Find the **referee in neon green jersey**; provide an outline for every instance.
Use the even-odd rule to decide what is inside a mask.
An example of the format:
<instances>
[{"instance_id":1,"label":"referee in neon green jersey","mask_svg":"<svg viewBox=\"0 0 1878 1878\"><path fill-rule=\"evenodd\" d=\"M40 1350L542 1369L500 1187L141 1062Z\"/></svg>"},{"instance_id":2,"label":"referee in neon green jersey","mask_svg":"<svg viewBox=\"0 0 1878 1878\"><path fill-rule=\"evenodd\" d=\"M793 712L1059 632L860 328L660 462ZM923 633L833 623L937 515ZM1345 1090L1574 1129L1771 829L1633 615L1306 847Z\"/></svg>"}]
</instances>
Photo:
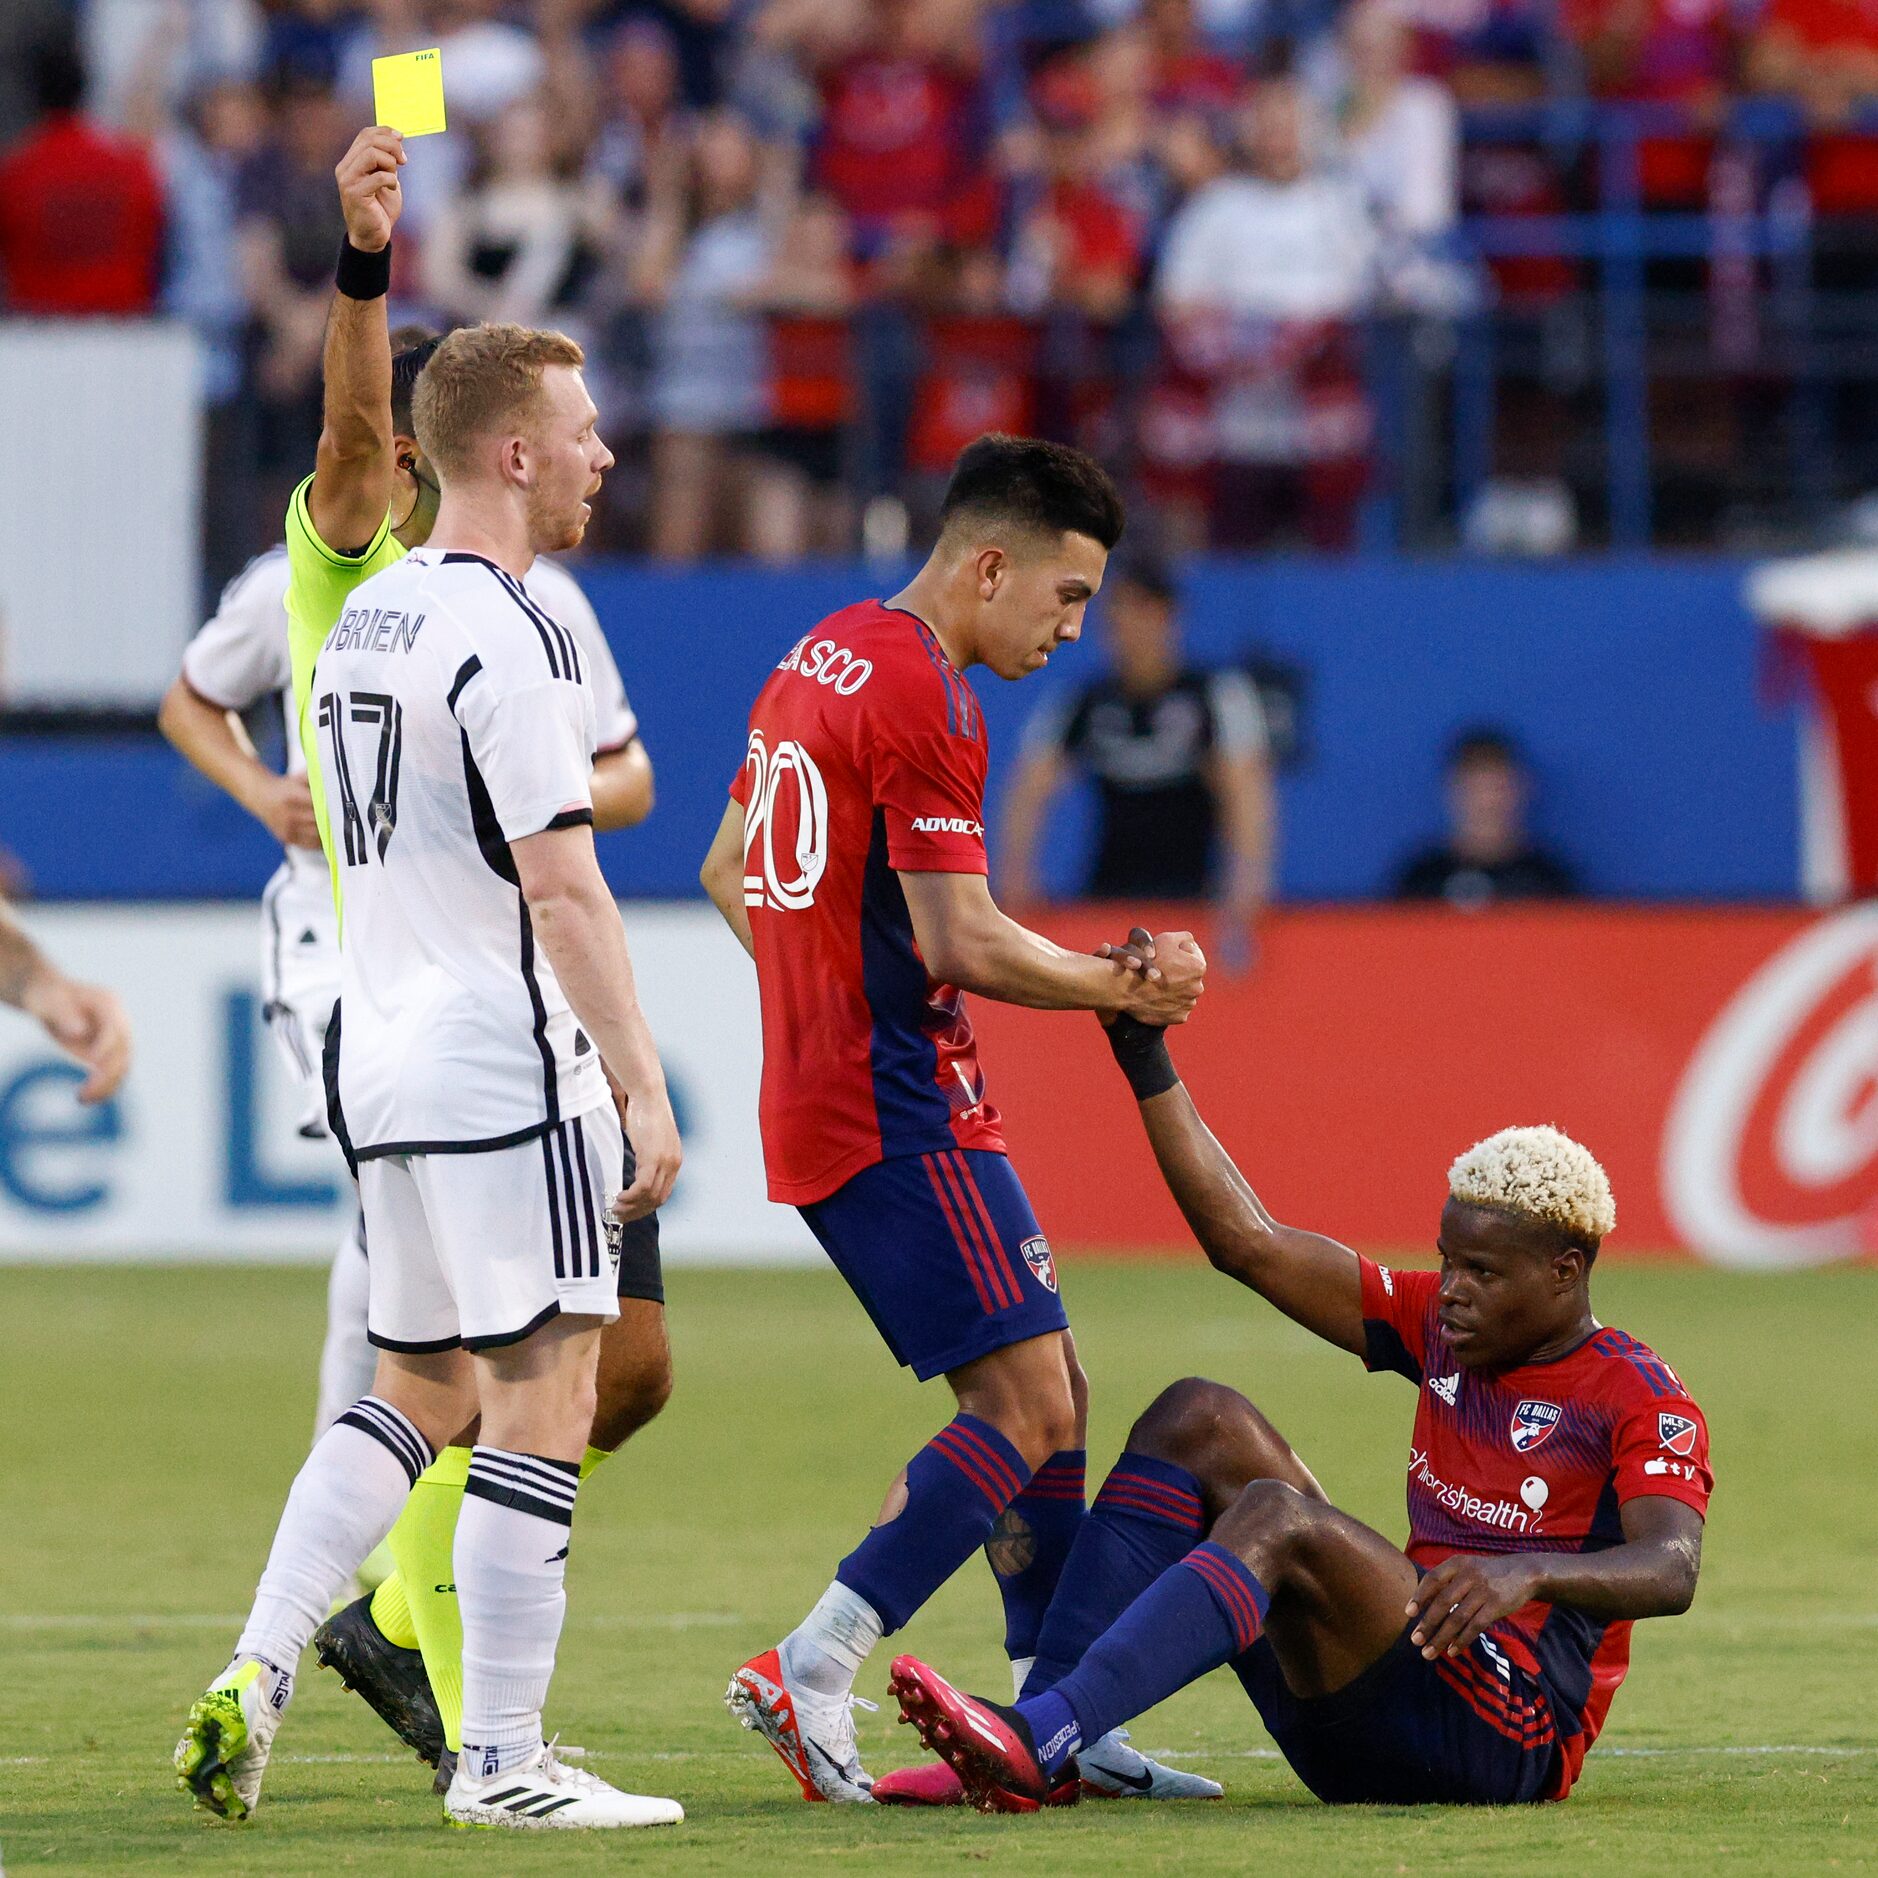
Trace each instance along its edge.
<instances>
[{"instance_id":1,"label":"referee in neon green jersey","mask_svg":"<svg viewBox=\"0 0 1878 1878\"><path fill-rule=\"evenodd\" d=\"M311 681L318 655L355 587L428 538L438 499L438 484L412 440L397 448L392 416L393 362L386 307L391 271L391 236L403 205L399 171L406 160L401 135L383 126L361 131L336 170L346 229L325 340L323 424L313 474L293 491L285 528L290 574L286 597L294 713L323 847L333 864L317 740L310 718ZM407 369L406 402L416 373ZM333 867L334 895L339 898L338 872Z\"/></svg>"},{"instance_id":2,"label":"referee in neon green jersey","mask_svg":"<svg viewBox=\"0 0 1878 1878\"><path fill-rule=\"evenodd\" d=\"M293 716L305 761L322 845L331 859L318 745L309 708L312 673L319 654L356 586L428 539L436 514L439 486L412 433L411 398L417 377L439 341L421 328L387 329L386 296L390 275L390 237L402 205L397 169L404 159L399 134L379 126L361 132L336 171L347 228L325 343L323 424L314 473L293 492L284 526L289 574L286 594ZM591 791L596 831L635 825L651 811L653 788L651 765L596 619L568 575L544 559L523 583L529 597L575 634L591 673L603 740L593 768Z\"/></svg>"}]
</instances>

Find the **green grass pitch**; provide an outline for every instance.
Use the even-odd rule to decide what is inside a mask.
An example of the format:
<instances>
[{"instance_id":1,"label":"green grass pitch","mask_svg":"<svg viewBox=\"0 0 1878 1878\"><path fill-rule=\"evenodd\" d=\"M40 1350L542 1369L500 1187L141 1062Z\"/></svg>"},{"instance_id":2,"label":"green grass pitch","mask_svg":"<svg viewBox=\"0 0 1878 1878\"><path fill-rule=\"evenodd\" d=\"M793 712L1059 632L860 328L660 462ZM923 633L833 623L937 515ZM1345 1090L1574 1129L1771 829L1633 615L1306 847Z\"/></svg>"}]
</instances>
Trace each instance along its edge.
<instances>
[{"instance_id":1,"label":"green grass pitch","mask_svg":"<svg viewBox=\"0 0 1878 1878\"><path fill-rule=\"evenodd\" d=\"M719 1703L728 1672L800 1615L869 1518L894 1470L947 1415L946 1398L897 1374L849 1297L824 1273L679 1273L671 1288L680 1391L666 1416L584 1492L571 1565L570 1618L549 1720L617 1782L682 1798L689 1823L660 1835L462 1835L442 1830L424 1771L328 1676L305 1669L257 1818L238 1828L198 1820L172 1784L167 1759L186 1705L224 1661L306 1435L324 1284L310 1270L94 1268L0 1271L0 1369L7 1408L0 1508L0 1855L8 1872L250 1874L800 1870L1104 1872L1769 1872L1869 1868L1878 1860L1878 1429L1870 1371L1878 1272L1849 1270L1775 1279L1649 1267L1599 1273L1600 1314L1652 1342L1680 1368L1711 1416L1719 1487L1693 1613L1638 1627L1633 1671L1577 1793L1563 1806L1506 1811L1329 1810L1314 1804L1276 1757L1234 1681L1221 1672L1135 1725L1140 1746L1182 1756L1227 1784L1224 1804L1178 1807L1109 1803L1027 1820L803 1806L768 1750L734 1728ZM1095 1396L1092 1474L1112 1460L1132 1413L1166 1380L1199 1371L1246 1389L1288 1433L1340 1502L1399 1540L1412 1392L1315 1343L1222 1279L1189 1266L1070 1263L1067 1286ZM994 1585L975 1561L916 1622L906 1640L970 1687L1007 1688ZM911 1735L886 1711L862 1718L863 1749L876 1773L911 1758ZM884 1696L885 1652L865 1672L862 1692Z\"/></svg>"}]
</instances>

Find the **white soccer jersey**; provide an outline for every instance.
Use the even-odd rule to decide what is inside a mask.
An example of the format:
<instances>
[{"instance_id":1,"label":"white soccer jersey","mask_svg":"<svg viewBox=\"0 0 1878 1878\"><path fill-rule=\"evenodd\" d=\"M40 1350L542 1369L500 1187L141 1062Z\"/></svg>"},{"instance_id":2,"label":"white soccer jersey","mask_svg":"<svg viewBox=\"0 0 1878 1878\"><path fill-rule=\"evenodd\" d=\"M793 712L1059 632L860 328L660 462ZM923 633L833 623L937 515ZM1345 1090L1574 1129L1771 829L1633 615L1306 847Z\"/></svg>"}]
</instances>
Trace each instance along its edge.
<instances>
[{"instance_id":1,"label":"white soccer jersey","mask_svg":"<svg viewBox=\"0 0 1878 1878\"><path fill-rule=\"evenodd\" d=\"M291 685L285 602L289 573L286 547L282 544L256 557L224 588L215 613L190 640L182 659L182 674L189 687L208 702L244 715L269 694L288 695ZM286 849L285 862L296 888L310 882L317 891L326 894L326 869L318 850ZM296 738L285 738L288 773L303 774L306 767Z\"/></svg>"},{"instance_id":2,"label":"white soccer jersey","mask_svg":"<svg viewBox=\"0 0 1878 1878\"><path fill-rule=\"evenodd\" d=\"M272 692L290 700L291 680L285 597L290 572L284 543L254 558L224 589L214 615L200 628L185 650L181 670L191 689L211 703L244 714ZM638 721L597 615L573 576L557 564L539 557L522 581L526 591L545 612L575 634L586 678L595 696L599 755L623 748L638 735ZM316 879L325 892L325 870L314 850L286 850L287 865ZM304 773L305 763L296 738L285 739L288 773Z\"/></svg>"},{"instance_id":3,"label":"white soccer jersey","mask_svg":"<svg viewBox=\"0 0 1878 1878\"><path fill-rule=\"evenodd\" d=\"M508 1146L609 1100L598 1054L578 1026L535 938L507 844L545 830L591 819L588 778L598 735L594 701L577 641L509 574L481 556L421 548L365 582L354 592L317 663L312 704L345 909L338 1094L347 1135L357 1157Z\"/></svg>"}]
</instances>

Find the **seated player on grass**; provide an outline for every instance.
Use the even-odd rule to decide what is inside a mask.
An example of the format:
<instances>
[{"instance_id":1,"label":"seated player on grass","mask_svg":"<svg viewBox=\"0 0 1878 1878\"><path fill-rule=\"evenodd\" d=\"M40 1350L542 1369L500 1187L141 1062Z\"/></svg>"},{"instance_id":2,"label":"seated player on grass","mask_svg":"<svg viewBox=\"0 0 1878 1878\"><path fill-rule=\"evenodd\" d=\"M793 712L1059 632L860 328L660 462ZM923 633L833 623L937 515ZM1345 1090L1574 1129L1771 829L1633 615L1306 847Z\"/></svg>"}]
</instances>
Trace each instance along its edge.
<instances>
[{"instance_id":1,"label":"seated player on grass","mask_svg":"<svg viewBox=\"0 0 1878 1878\"><path fill-rule=\"evenodd\" d=\"M1389 1270L1324 1237L1275 1222L1206 1127L1172 1067L1162 1034L1124 1018L1109 1030L1164 1176L1211 1263L1370 1368L1403 1374L1420 1392L1408 1463L1407 1552L1332 1505L1308 1467L1248 1399L1221 1384L1189 1379L1168 1387L1138 1420L1067 1560L1023 1698L1012 1708L963 1694L910 1655L892 1665L901 1711L984 1811L1023 1811L1076 1798L1076 1749L1229 1663L1294 1772L1327 1803L1515 1803L1563 1798L1575 1782L1627 1668L1632 1621L1686 1611L1694 1597L1711 1475L1705 1421L1674 1372L1645 1345L1593 1317L1588 1284L1599 1245L1615 1226L1610 1183L1589 1151L1550 1127L1505 1128L1455 1161L1439 1226L1440 1272Z\"/></svg>"}]
</instances>

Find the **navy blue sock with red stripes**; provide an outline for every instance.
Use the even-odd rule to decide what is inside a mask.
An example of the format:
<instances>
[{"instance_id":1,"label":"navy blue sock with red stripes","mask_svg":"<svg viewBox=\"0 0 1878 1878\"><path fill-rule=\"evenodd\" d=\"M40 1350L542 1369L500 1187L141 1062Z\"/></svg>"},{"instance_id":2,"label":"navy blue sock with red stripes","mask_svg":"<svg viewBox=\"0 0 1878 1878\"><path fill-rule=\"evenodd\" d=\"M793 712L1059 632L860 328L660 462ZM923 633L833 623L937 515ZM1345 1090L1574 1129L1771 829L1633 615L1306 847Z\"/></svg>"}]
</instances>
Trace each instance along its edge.
<instances>
[{"instance_id":1,"label":"navy blue sock with red stripes","mask_svg":"<svg viewBox=\"0 0 1878 1878\"><path fill-rule=\"evenodd\" d=\"M1046 1775L1060 1775L1078 1748L1139 1715L1212 1670L1243 1654L1259 1636L1270 1600L1264 1586L1243 1560L1210 1540L1198 1546L1153 1582L1088 1650L1077 1667L1048 1692L1021 1700L1016 1708L1030 1728Z\"/></svg>"},{"instance_id":2,"label":"navy blue sock with red stripes","mask_svg":"<svg viewBox=\"0 0 1878 1878\"><path fill-rule=\"evenodd\" d=\"M1086 1454L1079 1450L1063 1450L1049 1458L997 1519L985 1548L1003 1601L1006 1624L1005 1650L1014 1661L1036 1658L1042 1625L1056 1593L1075 1540L1086 1519L1085 1496Z\"/></svg>"},{"instance_id":3,"label":"navy blue sock with red stripes","mask_svg":"<svg viewBox=\"0 0 1878 1878\"><path fill-rule=\"evenodd\" d=\"M990 1535L995 1518L1018 1496L1031 1474L1022 1456L992 1424L968 1414L960 1414L907 1464L907 1503L896 1517L874 1528L837 1569L836 1579L866 1601L880 1617L884 1635L902 1628L929 1598Z\"/></svg>"},{"instance_id":4,"label":"navy blue sock with red stripes","mask_svg":"<svg viewBox=\"0 0 1878 1878\"><path fill-rule=\"evenodd\" d=\"M1038 1635L1036 1658L1022 1693L1041 1694L1070 1672L1093 1643L1160 1574L1179 1561L1204 1537L1207 1529L1199 1480L1183 1467L1148 1456L1125 1452L1117 1461L1076 1535Z\"/></svg>"}]
</instances>

